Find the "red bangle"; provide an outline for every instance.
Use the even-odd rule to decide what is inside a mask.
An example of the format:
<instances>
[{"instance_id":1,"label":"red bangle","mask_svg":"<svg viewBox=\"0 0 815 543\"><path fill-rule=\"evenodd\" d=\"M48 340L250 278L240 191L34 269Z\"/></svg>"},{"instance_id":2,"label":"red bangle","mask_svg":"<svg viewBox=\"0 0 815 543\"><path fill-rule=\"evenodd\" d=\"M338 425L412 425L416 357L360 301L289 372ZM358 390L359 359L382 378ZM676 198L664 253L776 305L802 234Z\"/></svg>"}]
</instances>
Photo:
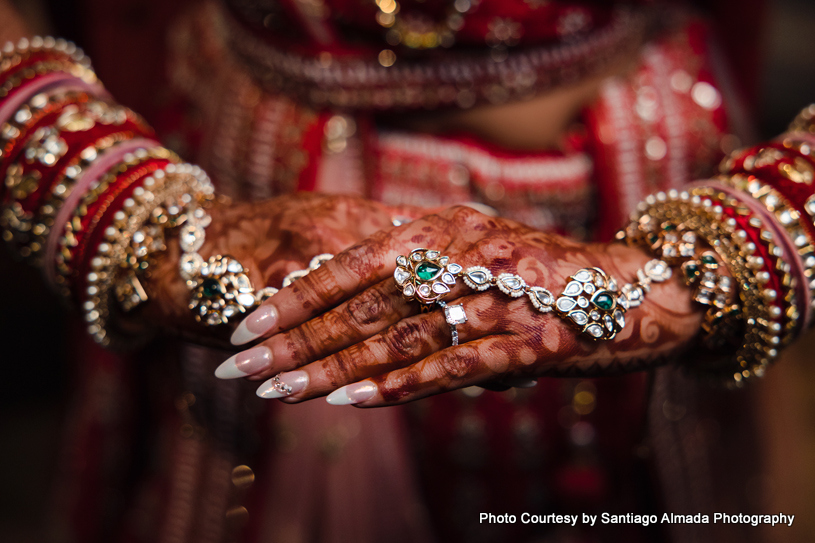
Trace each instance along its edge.
<instances>
[{"instance_id":1,"label":"red bangle","mask_svg":"<svg viewBox=\"0 0 815 543\"><path fill-rule=\"evenodd\" d=\"M66 282L76 282L77 278L83 277L88 270L89 262L88 256L98 244L101 234L110 223L112 219L105 214L112 215L109 210L116 209L112 205L120 193L135 184L139 184L157 170L162 169L169 163L169 159L154 158L147 161L126 169L117 175L106 191L98 197L94 203L88 206L80 225L73 236L70 246L66 246L62 254L65 263L59 270Z\"/></svg>"}]
</instances>

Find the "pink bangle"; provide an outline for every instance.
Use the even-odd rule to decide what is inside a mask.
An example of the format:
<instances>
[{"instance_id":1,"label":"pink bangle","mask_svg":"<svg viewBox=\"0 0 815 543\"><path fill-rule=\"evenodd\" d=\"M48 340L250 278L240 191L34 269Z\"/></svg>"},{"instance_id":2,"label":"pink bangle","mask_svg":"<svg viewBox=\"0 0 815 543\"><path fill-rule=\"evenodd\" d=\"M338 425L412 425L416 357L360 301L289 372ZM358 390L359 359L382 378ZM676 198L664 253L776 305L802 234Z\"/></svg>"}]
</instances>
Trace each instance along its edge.
<instances>
[{"instance_id":1,"label":"pink bangle","mask_svg":"<svg viewBox=\"0 0 815 543\"><path fill-rule=\"evenodd\" d=\"M55 266L58 241L63 232L65 224L75 209L81 198L95 180L101 178L104 173L122 161L124 156L139 149L146 149L160 145L157 141L145 138L137 138L120 143L103 154L81 173L72 191L61 207L49 232L46 243L43 263L46 279L52 286L56 286L56 271Z\"/></svg>"},{"instance_id":2,"label":"pink bangle","mask_svg":"<svg viewBox=\"0 0 815 543\"><path fill-rule=\"evenodd\" d=\"M90 84L69 74L60 72L52 72L35 79L8 98L0 106L0 125L8 122L17 111L32 97L41 92L56 87L60 87L65 90L81 90L102 97L109 97L107 91L100 84Z\"/></svg>"}]
</instances>

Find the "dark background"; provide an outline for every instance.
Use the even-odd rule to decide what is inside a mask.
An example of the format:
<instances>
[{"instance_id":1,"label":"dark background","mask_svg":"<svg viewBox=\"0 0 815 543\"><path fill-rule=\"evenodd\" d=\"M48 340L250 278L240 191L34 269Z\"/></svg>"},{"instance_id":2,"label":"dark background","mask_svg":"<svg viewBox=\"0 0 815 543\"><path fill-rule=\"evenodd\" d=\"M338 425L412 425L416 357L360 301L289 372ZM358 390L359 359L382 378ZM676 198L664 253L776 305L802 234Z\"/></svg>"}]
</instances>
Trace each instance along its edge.
<instances>
[{"instance_id":1,"label":"dark background","mask_svg":"<svg viewBox=\"0 0 815 543\"><path fill-rule=\"evenodd\" d=\"M58 299L45 289L36 273L11 261L6 253L0 251L0 542L35 542L41 540L37 528L47 506L49 482L53 473L60 441L62 417L70 388L72 361L65 356L70 335L65 326L66 311ZM743 33L744 46L762 51L762 56L750 61L756 63L742 68L753 70L759 75L756 122L762 139L768 139L780 133L803 106L815 101L815 2L803 0L785 0L766 4L765 26L762 33ZM56 33L74 39L82 46L82 27L91 19L70 1L34 2L27 0L17 2L36 32L44 35ZM790 436L798 458L815 465L815 443ZM794 414L815 428L815 406L792 402ZM814 500L795 508L800 511L815 510L815 496L803 490L795 499ZM132 14L134 26L149 23L148 14L135 10ZM815 483L815 474L810 474L809 485Z\"/></svg>"}]
</instances>

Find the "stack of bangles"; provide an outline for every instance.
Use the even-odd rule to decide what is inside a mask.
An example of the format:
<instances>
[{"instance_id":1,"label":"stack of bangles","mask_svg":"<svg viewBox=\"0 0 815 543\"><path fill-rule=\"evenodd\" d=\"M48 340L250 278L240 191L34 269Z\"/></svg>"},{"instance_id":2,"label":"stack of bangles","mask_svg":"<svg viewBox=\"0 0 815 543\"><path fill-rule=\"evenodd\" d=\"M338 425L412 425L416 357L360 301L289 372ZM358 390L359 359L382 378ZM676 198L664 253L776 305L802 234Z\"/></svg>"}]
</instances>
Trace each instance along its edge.
<instances>
[{"instance_id":1,"label":"stack of bangles","mask_svg":"<svg viewBox=\"0 0 815 543\"><path fill-rule=\"evenodd\" d=\"M136 310L150 298L142 284L172 230L182 250L179 272L190 290L189 308L201 325L231 324L278 290L272 287L254 288L241 262L227 255L200 256L210 218L207 208L215 199L212 183L200 168L185 163L158 143L151 128L136 113L114 103L95 76L87 58L73 44L51 38L34 38L5 46L0 57L0 201L0 224L4 238L16 254L41 268L50 284L82 308L89 332L103 346L126 346L142 339L115 328L116 316ZM718 178L693 184L685 190L652 195L639 205L617 240L645 249L654 255L630 283L620 284L600 268L577 269L559 285L528 285L521 276L479 266L465 269L434 249L417 249L397 259L394 280L406 299L442 307L457 345L456 325L467 321L462 307L442 301L459 279L478 292L495 287L510 297L526 297L536 310L565 319L589 340L611 340L626 326L626 313L641 305L653 285L679 273L693 293L693 299L707 309L699 342L707 353L692 368L714 379L737 385L762 374L784 346L811 323L815 288L815 106L809 106L795 119L788 132L772 143L735 152L722 162ZM306 269L291 273L283 282L283 287L332 258L328 254L315 256Z\"/></svg>"},{"instance_id":2,"label":"stack of bangles","mask_svg":"<svg viewBox=\"0 0 815 543\"><path fill-rule=\"evenodd\" d=\"M125 347L145 338L114 329L116 315L133 311L149 299L141 280L149 274L152 259L166 248L166 234L174 229L183 253L179 271L190 289L190 307L199 323L216 326L239 318L277 290L272 288L254 289L242 264L230 256L216 255L206 260L198 254L210 218L206 210L215 197L212 184L201 168L181 163L178 157L158 143L151 128L135 113L114 103L96 77L82 51L64 40L37 37L4 46L0 58L0 179L0 225L13 253L41 268L49 284L82 308L89 333L101 345ZM321 254L309 263L312 270L331 256ZM307 273L308 269L289 274L287 283Z\"/></svg>"}]
</instances>

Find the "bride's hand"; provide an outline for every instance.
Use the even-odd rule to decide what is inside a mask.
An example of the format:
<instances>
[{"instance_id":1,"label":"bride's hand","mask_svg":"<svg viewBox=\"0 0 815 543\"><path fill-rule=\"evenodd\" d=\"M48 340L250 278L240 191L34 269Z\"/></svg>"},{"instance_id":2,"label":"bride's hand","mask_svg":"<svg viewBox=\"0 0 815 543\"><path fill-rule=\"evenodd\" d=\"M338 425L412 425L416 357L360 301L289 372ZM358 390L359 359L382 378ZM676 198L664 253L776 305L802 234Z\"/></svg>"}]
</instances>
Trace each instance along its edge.
<instances>
[{"instance_id":1,"label":"bride's hand","mask_svg":"<svg viewBox=\"0 0 815 543\"><path fill-rule=\"evenodd\" d=\"M248 203L218 203L208 210L213 220L206 230L206 242L199 252L205 259L216 254L233 256L247 269L250 280L257 289L266 286L280 287L283 279L290 272L306 268L311 258L322 253L335 254L380 230L393 228L392 219L397 216L413 218L426 212L418 208L406 207L395 208L355 197L299 193L263 201ZM151 300L137 316L138 320L168 331L180 333L194 341L227 345L232 326L205 327L196 322L188 306L190 294L178 270L180 251L177 239L167 241L168 248L150 268L150 274L144 283Z\"/></svg>"},{"instance_id":2,"label":"bride's hand","mask_svg":"<svg viewBox=\"0 0 815 543\"><path fill-rule=\"evenodd\" d=\"M393 279L396 257L419 247L436 249L464 268L481 265L494 273L520 274L528 285L545 287L558 296L573 273L585 267L600 267L621 284L635 279L636 271L651 258L642 251L619 244L585 244L542 233L512 221L486 216L467 208L458 207L379 233L343 252L317 270L278 293L242 322L231 341L240 345L264 336L266 340L226 361L215 374L225 379L249 375L253 381L276 376L260 387L258 395L294 403L331 393L330 403L351 403L368 407L402 403L449 390L504 379L533 378L546 375L593 376L635 370L651 365L688 343L699 330L702 312L692 304L690 291L676 278L654 286L642 305L627 312L625 328L611 341L592 341L554 314L537 312L526 295L514 299L495 288L480 292L469 289L460 278L444 301L462 305L468 320L457 326L460 345L451 347L451 330L441 309L420 314L420 303L406 300Z\"/></svg>"}]
</instances>

